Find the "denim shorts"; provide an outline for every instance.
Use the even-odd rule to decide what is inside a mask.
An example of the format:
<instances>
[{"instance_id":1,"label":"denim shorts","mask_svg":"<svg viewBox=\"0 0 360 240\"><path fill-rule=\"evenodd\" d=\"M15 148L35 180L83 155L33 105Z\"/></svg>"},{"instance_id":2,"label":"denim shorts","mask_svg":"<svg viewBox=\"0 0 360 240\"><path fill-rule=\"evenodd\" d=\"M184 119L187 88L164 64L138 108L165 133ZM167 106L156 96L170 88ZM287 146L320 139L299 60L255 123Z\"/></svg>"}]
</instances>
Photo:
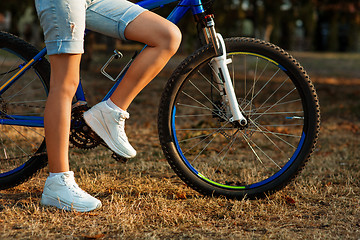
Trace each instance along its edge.
<instances>
[{"instance_id":1,"label":"denim shorts","mask_svg":"<svg viewBox=\"0 0 360 240\"><path fill-rule=\"evenodd\" d=\"M63 53L76 54L84 52L83 43L85 27L90 30L95 31L114 38L126 39L124 33L126 26L140 14L147 10L127 0L35 0L35 5L44 33L45 42L47 49L48 55L59 54Z\"/></svg>"}]
</instances>

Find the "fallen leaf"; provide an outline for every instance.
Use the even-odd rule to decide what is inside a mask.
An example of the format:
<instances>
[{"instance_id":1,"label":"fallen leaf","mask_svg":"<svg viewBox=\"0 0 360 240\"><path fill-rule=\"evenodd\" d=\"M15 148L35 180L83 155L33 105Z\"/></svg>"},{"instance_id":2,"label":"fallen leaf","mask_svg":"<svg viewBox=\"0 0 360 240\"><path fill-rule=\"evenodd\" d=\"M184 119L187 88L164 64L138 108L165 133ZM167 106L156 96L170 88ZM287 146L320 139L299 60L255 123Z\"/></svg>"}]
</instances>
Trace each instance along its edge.
<instances>
[{"instance_id":1,"label":"fallen leaf","mask_svg":"<svg viewBox=\"0 0 360 240\"><path fill-rule=\"evenodd\" d=\"M187 197L185 192L179 192L177 193L176 194L176 198L179 199L186 199Z\"/></svg>"},{"instance_id":2,"label":"fallen leaf","mask_svg":"<svg viewBox=\"0 0 360 240\"><path fill-rule=\"evenodd\" d=\"M83 235L83 238L88 239L99 239L104 237L106 235L104 234L98 234L96 235L92 235L94 236L88 235Z\"/></svg>"},{"instance_id":3,"label":"fallen leaf","mask_svg":"<svg viewBox=\"0 0 360 240\"><path fill-rule=\"evenodd\" d=\"M294 205L296 202L294 199L288 196L285 196L285 200L287 204L292 205Z\"/></svg>"}]
</instances>

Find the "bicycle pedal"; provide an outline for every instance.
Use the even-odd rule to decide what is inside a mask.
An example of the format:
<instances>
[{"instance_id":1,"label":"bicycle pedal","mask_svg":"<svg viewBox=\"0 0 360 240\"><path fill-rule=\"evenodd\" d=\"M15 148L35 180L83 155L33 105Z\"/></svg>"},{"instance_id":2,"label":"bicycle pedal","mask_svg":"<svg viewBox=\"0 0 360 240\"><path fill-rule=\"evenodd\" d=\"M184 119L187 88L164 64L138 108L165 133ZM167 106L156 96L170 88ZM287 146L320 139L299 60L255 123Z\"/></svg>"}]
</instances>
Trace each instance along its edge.
<instances>
[{"instance_id":1,"label":"bicycle pedal","mask_svg":"<svg viewBox=\"0 0 360 240\"><path fill-rule=\"evenodd\" d=\"M118 162L122 163L126 163L129 159L117 154L114 152L113 152L111 157L117 161ZM103 146L111 151L112 151L106 143L100 138L100 139L99 143Z\"/></svg>"},{"instance_id":2,"label":"bicycle pedal","mask_svg":"<svg viewBox=\"0 0 360 240\"><path fill-rule=\"evenodd\" d=\"M113 153L112 156L112 158L116 160L117 162L126 163L128 160L128 158L126 158L115 153Z\"/></svg>"}]
</instances>

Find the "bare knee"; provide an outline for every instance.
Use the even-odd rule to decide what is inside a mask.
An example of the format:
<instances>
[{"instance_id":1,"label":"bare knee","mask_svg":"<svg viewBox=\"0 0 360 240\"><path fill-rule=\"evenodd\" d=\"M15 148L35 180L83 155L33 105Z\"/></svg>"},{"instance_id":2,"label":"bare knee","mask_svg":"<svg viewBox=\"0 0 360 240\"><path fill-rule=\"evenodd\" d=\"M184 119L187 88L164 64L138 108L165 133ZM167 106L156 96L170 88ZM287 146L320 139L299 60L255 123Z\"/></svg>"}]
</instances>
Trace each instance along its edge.
<instances>
[{"instance_id":1,"label":"bare knee","mask_svg":"<svg viewBox=\"0 0 360 240\"><path fill-rule=\"evenodd\" d=\"M58 81L51 81L50 84L50 90L49 94L55 95L56 96L61 99L71 100L75 94L76 91L78 86L79 80L80 79L66 79L66 80L62 82Z\"/></svg>"},{"instance_id":2,"label":"bare knee","mask_svg":"<svg viewBox=\"0 0 360 240\"><path fill-rule=\"evenodd\" d=\"M129 24L125 30L124 34L127 39L137 41L146 44L150 47L158 48L162 53L169 55L175 54L181 42L181 32L177 26L171 22L150 11L146 11L141 14L131 22Z\"/></svg>"},{"instance_id":3,"label":"bare knee","mask_svg":"<svg viewBox=\"0 0 360 240\"><path fill-rule=\"evenodd\" d=\"M167 29L162 37L162 40L158 43L161 45L160 47L168 52L171 56L175 54L177 51L180 45L182 39L182 35L181 32L177 26L171 23L169 27Z\"/></svg>"},{"instance_id":4,"label":"bare knee","mask_svg":"<svg viewBox=\"0 0 360 240\"><path fill-rule=\"evenodd\" d=\"M166 40L167 40L167 44L166 46L169 53L169 54L174 55L177 51L180 45L182 36L180 30L176 25L172 24L172 25L169 29L169 30Z\"/></svg>"},{"instance_id":5,"label":"bare knee","mask_svg":"<svg viewBox=\"0 0 360 240\"><path fill-rule=\"evenodd\" d=\"M79 67L81 58L81 54L62 54L58 55L50 55L49 57L51 64L50 92L50 94L56 95L60 97L68 99L73 97L75 93L78 86L79 80Z\"/></svg>"}]
</instances>

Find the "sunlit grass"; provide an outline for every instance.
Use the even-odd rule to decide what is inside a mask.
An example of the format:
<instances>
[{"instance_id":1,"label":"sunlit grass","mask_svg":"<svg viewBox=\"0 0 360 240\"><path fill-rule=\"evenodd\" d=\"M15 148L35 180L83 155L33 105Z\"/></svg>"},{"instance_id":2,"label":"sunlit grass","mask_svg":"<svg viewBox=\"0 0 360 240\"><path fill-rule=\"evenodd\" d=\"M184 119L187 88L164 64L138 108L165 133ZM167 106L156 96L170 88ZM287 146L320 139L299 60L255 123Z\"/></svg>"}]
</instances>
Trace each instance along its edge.
<instances>
[{"instance_id":1,"label":"sunlit grass","mask_svg":"<svg viewBox=\"0 0 360 240\"><path fill-rule=\"evenodd\" d=\"M316 83L317 74L313 73L322 109L322 121L320 138L315 152L303 171L290 185L283 190L262 200L229 200L222 198L204 197L186 186L173 172L164 158L158 141L156 123L159 94L166 79L162 78L157 79L141 93L129 110L131 116L126 128L130 141L138 151L138 156L124 165L112 159L109 151L102 147L87 151L72 149L70 155L71 168L74 172L78 183L82 188L102 201L103 207L96 211L89 213L64 212L60 210L41 206L40 201L43 185L47 175L46 168L29 181L17 187L0 192L0 239L56 239L194 239L358 239L360 235L360 119L355 110L359 105L359 86L339 86L324 82ZM92 104L99 100L100 96L112 84L95 73L83 73L85 88ZM168 72L163 72L161 76L168 75Z\"/></svg>"}]
</instances>

